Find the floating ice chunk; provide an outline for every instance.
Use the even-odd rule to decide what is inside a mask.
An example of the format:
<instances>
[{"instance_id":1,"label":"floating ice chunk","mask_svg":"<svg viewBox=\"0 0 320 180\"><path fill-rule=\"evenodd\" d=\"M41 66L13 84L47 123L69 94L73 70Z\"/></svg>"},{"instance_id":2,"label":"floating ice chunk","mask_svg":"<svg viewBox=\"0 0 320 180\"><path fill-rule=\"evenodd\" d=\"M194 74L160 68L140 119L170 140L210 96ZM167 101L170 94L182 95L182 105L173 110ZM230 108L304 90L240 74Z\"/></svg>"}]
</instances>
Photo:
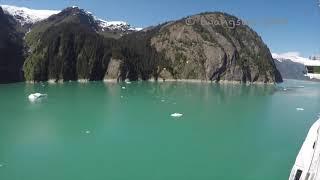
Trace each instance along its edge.
<instances>
[{"instance_id":1,"label":"floating ice chunk","mask_svg":"<svg viewBox=\"0 0 320 180\"><path fill-rule=\"evenodd\" d=\"M285 88L282 90L287 91L287 89Z\"/></svg>"},{"instance_id":2,"label":"floating ice chunk","mask_svg":"<svg viewBox=\"0 0 320 180\"><path fill-rule=\"evenodd\" d=\"M120 96L120 98L124 98L124 96Z\"/></svg>"},{"instance_id":3,"label":"floating ice chunk","mask_svg":"<svg viewBox=\"0 0 320 180\"><path fill-rule=\"evenodd\" d=\"M125 89L127 88L123 86L123 87L120 88Z\"/></svg>"},{"instance_id":4,"label":"floating ice chunk","mask_svg":"<svg viewBox=\"0 0 320 180\"><path fill-rule=\"evenodd\" d=\"M88 130L84 132L87 134L89 134L92 133Z\"/></svg>"},{"instance_id":5,"label":"floating ice chunk","mask_svg":"<svg viewBox=\"0 0 320 180\"><path fill-rule=\"evenodd\" d=\"M41 99L39 98L47 97L47 94L35 93L34 94L30 94L28 97L29 101L34 102L37 100Z\"/></svg>"},{"instance_id":6,"label":"floating ice chunk","mask_svg":"<svg viewBox=\"0 0 320 180\"><path fill-rule=\"evenodd\" d=\"M0 168L4 166L3 164L0 164Z\"/></svg>"},{"instance_id":7,"label":"floating ice chunk","mask_svg":"<svg viewBox=\"0 0 320 180\"><path fill-rule=\"evenodd\" d=\"M161 102L165 102L164 98L163 100L162 98Z\"/></svg>"},{"instance_id":8,"label":"floating ice chunk","mask_svg":"<svg viewBox=\"0 0 320 180\"><path fill-rule=\"evenodd\" d=\"M304 108L296 108L297 111L304 111Z\"/></svg>"},{"instance_id":9,"label":"floating ice chunk","mask_svg":"<svg viewBox=\"0 0 320 180\"><path fill-rule=\"evenodd\" d=\"M171 114L171 117L177 117L178 118L183 116L183 114L179 113L175 113Z\"/></svg>"},{"instance_id":10,"label":"floating ice chunk","mask_svg":"<svg viewBox=\"0 0 320 180\"><path fill-rule=\"evenodd\" d=\"M131 82L129 81L125 81L126 84L131 84Z\"/></svg>"}]
</instances>

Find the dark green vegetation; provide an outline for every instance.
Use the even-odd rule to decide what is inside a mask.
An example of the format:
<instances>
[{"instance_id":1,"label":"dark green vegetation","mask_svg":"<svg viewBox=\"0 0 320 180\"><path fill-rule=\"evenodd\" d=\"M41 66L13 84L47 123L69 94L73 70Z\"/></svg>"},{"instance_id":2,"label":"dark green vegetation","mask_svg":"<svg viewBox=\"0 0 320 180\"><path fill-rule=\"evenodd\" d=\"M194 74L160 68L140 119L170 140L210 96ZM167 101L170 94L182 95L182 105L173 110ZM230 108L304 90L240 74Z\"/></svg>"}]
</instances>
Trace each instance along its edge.
<instances>
[{"instance_id":1,"label":"dark green vegetation","mask_svg":"<svg viewBox=\"0 0 320 180\"><path fill-rule=\"evenodd\" d=\"M26 80L45 81L49 79L52 79L56 81L61 80L67 81L81 79L98 80L102 80L105 74L109 62L112 55L111 51L115 41L111 39L104 38L87 27L82 25L71 23L64 23L60 25L49 29L42 35L40 43L36 46L32 54L27 59L24 66Z\"/></svg>"},{"instance_id":2,"label":"dark green vegetation","mask_svg":"<svg viewBox=\"0 0 320 180\"><path fill-rule=\"evenodd\" d=\"M160 26L158 26L146 32L139 32L133 33L123 37L119 41L119 45L118 49L119 53L113 58L122 59L123 65L120 70L120 79L123 80L127 79L134 80L140 80L138 79L147 80L153 78L158 79L160 71L160 67L164 67L168 65L169 62L166 59L163 53L157 52L155 48L151 44L151 38L157 34L159 30Z\"/></svg>"},{"instance_id":3,"label":"dark green vegetation","mask_svg":"<svg viewBox=\"0 0 320 180\"><path fill-rule=\"evenodd\" d=\"M18 23L10 16L5 14L0 6L0 83L6 83L13 82L22 81L23 79L22 67L24 58L23 53L23 34L18 31L19 27Z\"/></svg>"},{"instance_id":4,"label":"dark green vegetation","mask_svg":"<svg viewBox=\"0 0 320 180\"><path fill-rule=\"evenodd\" d=\"M110 38L105 38L101 35L97 33L98 27L92 16L77 8L67 8L59 14L52 16L45 21L36 24L32 31L26 36L26 41L32 51L26 60L24 66L25 76L26 80L33 81L46 81L50 79L57 81L61 80L66 81L82 79L95 80L101 80L103 79L111 57L112 55L112 47L115 47L115 40Z\"/></svg>"},{"instance_id":5,"label":"dark green vegetation","mask_svg":"<svg viewBox=\"0 0 320 180\"><path fill-rule=\"evenodd\" d=\"M112 78L120 80L179 79L194 79L219 82L223 80L228 81L235 81L245 83L254 83L258 82L269 83L281 82L282 78L275 65L268 48L254 31L245 25L235 23L230 25L231 20L238 22L237 18L223 13L205 13L189 17L196 23L190 24L186 23L186 19L166 23L137 32L116 32L102 30L94 19L92 15L79 8L67 8L60 13L52 16L44 21L35 24L25 38L25 43L29 50L23 68L26 81L45 81L49 80L60 81L66 81L82 79L91 80L102 80L106 78ZM213 23L218 20L222 22L218 25Z\"/></svg>"}]
</instances>

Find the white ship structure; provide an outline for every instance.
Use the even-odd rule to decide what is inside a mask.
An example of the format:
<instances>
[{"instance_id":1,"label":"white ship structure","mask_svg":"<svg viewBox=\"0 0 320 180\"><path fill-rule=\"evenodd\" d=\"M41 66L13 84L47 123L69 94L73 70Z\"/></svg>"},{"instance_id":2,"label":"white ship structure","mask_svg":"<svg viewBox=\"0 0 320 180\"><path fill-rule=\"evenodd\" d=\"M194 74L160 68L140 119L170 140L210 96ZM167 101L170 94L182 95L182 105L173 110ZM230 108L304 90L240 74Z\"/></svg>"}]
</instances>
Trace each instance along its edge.
<instances>
[{"instance_id":1,"label":"white ship structure","mask_svg":"<svg viewBox=\"0 0 320 180\"><path fill-rule=\"evenodd\" d=\"M304 64L306 68L306 72L308 72L304 75L307 76L311 79L319 79L320 81L320 61L318 60L311 60L309 61L304 63Z\"/></svg>"},{"instance_id":2,"label":"white ship structure","mask_svg":"<svg viewBox=\"0 0 320 180\"><path fill-rule=\"evenodd\" d=\"M319 170L320 166L320 139L319 135L320 127L320 120L319 118L312 126L309 131L307 136L297 157L295 163L293 167L290 175L289 180L320 180L320 174Z\"/></svg>"}]
</instances>

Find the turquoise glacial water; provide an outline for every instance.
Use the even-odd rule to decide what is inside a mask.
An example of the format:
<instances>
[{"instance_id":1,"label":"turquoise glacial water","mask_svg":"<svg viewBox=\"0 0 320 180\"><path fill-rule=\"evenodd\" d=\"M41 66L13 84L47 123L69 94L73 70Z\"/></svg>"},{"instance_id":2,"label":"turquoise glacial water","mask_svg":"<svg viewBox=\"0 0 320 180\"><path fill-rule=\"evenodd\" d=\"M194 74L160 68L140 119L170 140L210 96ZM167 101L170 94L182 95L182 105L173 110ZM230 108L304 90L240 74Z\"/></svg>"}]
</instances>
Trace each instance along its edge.
<instances>
[{"instance_id":1,"label":"turquoise glacial water","mask_svg":"<svg viewBox=\"0 0 320 180\"><path fill-rule=\"evenodd\" d=\"M39 84L27 84L23 83L0 85L0 180L103 180L107 179L118 180L210 180L214 179L225 180L287 180L296 156L310 127L320 114L320 83L297 81L287 81L279 86L252 86L224 84L169 82L164 83L140 82L125 84L94 82L89 83ZM28 101L28 95L35 92L47 93L48 97L34 103ZM171 117L172 112L184 114L179 118ZM304 108L299 112L297 108Z\"/></svg>"}]
</instances>

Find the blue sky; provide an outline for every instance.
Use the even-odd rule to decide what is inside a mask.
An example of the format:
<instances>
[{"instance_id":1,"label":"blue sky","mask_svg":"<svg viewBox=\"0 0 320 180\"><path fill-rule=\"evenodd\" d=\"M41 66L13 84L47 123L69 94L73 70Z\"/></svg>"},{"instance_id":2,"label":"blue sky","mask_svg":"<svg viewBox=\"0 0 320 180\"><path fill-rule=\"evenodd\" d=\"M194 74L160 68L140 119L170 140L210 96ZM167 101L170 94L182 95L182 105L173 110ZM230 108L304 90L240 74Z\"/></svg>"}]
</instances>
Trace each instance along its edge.
<instances>
[{"instance_id":1,"label":"blue sky","mask_svg":"<svg viewBox=\"0 0 320 180\"><path fill-rule=\"evenodd\" d=\"M185 16L207 11L223 11L237 16L249 22L250 26L261 36L272 52L280 53L292 51L300 52L303 56L307 56L315 54L320 54L320 8L317 3L318 0L224 0L0 0L0 4L6 4L19 6L23 6L36 9L62 9L68 6L75 5L92 12L99 17L112 20L123 20L138 27L145 27L170 20L179 19Z\"/></svg>"}]
</instances>

